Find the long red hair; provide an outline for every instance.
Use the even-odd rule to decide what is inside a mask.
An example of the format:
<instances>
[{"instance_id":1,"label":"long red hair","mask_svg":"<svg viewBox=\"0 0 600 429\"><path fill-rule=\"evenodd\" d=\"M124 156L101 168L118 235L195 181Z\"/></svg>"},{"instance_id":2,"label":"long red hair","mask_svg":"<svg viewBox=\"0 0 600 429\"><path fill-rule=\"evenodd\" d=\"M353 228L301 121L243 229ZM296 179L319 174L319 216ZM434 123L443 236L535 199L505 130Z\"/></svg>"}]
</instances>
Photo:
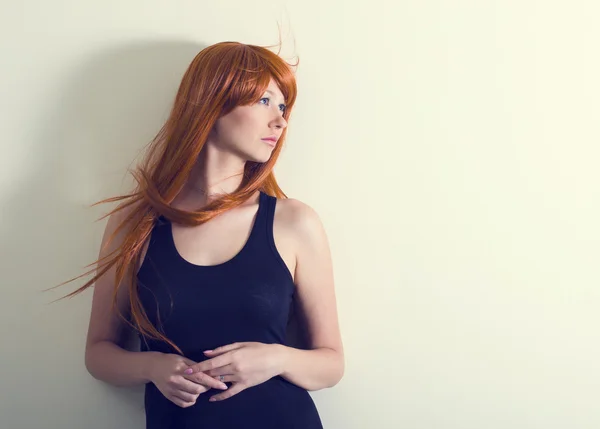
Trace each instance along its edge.
<instances>
[{"instance_id":1,"label":"long red hair","mask_svg":"<svg viewBox=\"0 0 600 429\"><path fill-rule=\"evenodd\" d=\"M240 205L258 190L280 198L287 198L276 181L272 171L285 140L287 128L283 132L269 160L264 163L246 162L242 183L235 192L221 197L195 212L182 211L170 205L182 189L217 119L239 106L258 102L272 79L276 81L284 96L287 107L284 112L284 119L289 119L297 94L296 80L291 67L299 64L288 64L277 54L264 47L236 42L219 42L200 51L192 61L182 79L168 119L149 145L141 162L130 172L137 183L132 193L102 200L91 205L127 200L100 219L130 206L127 216L107 241L106 248L118 233L125 228L126 234L120 246L111 253L89 265L95 268L55 287L60 286L95 272L94 277L76 290L63 297L72 297L91 286L116 264L112 307L126 323L146 337L165 341L181 354L180 349L150 322L139 300L137 289L137 267L140 262L142 250L159 216L162 215L174 222L190 226L199 225L228 210ZM120 287L128 287L130 320L118 311L117 296ZM125 286L123 282L126 272L131 272L131 277Z\"/></svg>"}]
</instances>

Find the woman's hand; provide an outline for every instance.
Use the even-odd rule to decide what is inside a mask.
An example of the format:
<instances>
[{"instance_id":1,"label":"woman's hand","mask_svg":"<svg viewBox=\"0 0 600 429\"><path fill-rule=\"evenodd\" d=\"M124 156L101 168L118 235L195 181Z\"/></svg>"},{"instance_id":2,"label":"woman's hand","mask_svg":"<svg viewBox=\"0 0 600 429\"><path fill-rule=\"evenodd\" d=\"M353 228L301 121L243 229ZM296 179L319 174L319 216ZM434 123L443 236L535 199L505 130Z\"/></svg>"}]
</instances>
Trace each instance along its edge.
<instances>
[{"instance_id":1,"label":"woman's hand","mask_svg":"<svg viewBox=\"0 0 600 429\"><path fill-rule=\"evenodd\" d=\"M195 373L192 379L181 375L183 371L190 366L196 364L196 362L176 354L168 354L155 352L150 372L150 379L164 396L172 402L181 407L184 408L194 405L199 395L212 388L224 390L228 388L225 384L206 374L201 372Z\"/></svg>"},{"instance_id":2,"label":"woman's hand","mask_svg":"<svg viewBox=\"0 0 600 429\"><path fill-rule=\"evenodd\" d=\"M284 358L285 348L278 344L267 344L255 342L242 342L223 346L211 351L204 352L210 359L190 366L187 370L181 372L182 375L190 380L194 380L198 373L204 373L225 382L230 382L234 384L227 391L211 397L209 401L216 401L229 398L249 387L260 384L282 373Z\"/></svg>"}]
</instances>

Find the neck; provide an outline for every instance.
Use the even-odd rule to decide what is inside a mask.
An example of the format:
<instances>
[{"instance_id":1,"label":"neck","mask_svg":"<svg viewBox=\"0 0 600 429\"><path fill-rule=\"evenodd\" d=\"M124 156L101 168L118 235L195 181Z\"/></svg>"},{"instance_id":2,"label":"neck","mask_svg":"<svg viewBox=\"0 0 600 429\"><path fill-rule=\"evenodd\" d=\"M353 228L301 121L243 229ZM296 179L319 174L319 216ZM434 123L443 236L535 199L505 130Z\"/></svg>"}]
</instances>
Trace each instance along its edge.
<instances>
[{"instance_id":1,"label":"neck","mask_svg":"<svg viewBox=\"0 0 600 429\"><path fill-rule=\"evenodd\" d=\"M235 192L239 187L242 181L243 177L245 162L238 157L210 150L210 148L205 146L200 155L186 183L186 187L190 194L194 194L206 202L212 200L221 195Z\"/></svg>"}]
</instances>

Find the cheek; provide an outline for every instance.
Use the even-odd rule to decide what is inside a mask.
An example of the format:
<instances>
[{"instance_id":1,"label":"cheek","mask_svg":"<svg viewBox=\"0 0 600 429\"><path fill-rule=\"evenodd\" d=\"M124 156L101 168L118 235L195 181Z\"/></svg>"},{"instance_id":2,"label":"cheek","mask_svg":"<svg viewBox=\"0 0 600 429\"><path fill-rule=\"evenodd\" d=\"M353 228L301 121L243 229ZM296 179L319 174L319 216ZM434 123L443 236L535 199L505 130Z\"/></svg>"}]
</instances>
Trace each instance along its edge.
<instances>
[{"instance_id":1,"label":"cheek","mask_svg":"<svg viewBox=\"0 0 600 429\"><path fill-rule=\"evenodd\" d=\"M258 125L260 121L259 115L255 112L250 109L240 112L235 119L237 127L247 133L249 132L256 131Z\"/></svg>"},{"instance_id":2,"label":"cheek","mask_svg":"<svg viewBox=\"0 0 600 429\"><path fill-rule=\"evenodd\" d=\"M249 142L259 137L264 127L261 123L260 111L252 107L242 107L236 109L218 120L215 128L218 135L219 141L228 146L244 146Z\"/></svg>"},{"instance_id":3,"label":"cheek","mask_svg":"<svg viewBox=\"0 0 600 429\"><path fill-rule=\"evenodd\" d=\"M260 122L256 116L257 115L245 114L241 114L231 120L229 124L229 135L238 141L243 142L256 137L260 131Z\"/></svg>"},{"instance_id":4,"label":"cheek","mask_svg":"<svg viewBox=\"0 0 600 429\"><path fill-rule=\"evenodd\" d=\"M241 134L246 134L255 127L256 120L255 117L248 112L244 110L233 113L224 120L221 124L221 132L226 133L233 136Z\"/></svg>"}]
</instances>

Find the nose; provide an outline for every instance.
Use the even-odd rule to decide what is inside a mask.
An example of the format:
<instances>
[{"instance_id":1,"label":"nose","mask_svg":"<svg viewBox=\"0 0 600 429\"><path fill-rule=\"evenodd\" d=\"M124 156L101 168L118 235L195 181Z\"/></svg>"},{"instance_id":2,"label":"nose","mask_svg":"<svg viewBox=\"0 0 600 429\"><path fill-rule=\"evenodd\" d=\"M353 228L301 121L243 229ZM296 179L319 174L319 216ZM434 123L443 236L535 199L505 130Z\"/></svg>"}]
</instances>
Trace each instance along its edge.
<instances>
[{"instance_id":1,"label":"nose","mask_svg":"<svg viewBox=\"0 0 600 429\"><path fill-rule=\"evenodd\" d=\"M282 117L280 117L280 121L279 119L275 124L276 128L280 129L284 129L287 125L287 121Z\"/></svg>"},{"instance_id":2,"label":"nose","mask_svg":"<svg viewBox=\"0 0 600 429\"><path fill-rule=\"evenodd\" d=\"M288 124L285 118L282 116L281 111L278 110L278 113L277 113L275 118L271 121L271 125L281 129L285 128Z\"/></svg>"}]
</instances>

